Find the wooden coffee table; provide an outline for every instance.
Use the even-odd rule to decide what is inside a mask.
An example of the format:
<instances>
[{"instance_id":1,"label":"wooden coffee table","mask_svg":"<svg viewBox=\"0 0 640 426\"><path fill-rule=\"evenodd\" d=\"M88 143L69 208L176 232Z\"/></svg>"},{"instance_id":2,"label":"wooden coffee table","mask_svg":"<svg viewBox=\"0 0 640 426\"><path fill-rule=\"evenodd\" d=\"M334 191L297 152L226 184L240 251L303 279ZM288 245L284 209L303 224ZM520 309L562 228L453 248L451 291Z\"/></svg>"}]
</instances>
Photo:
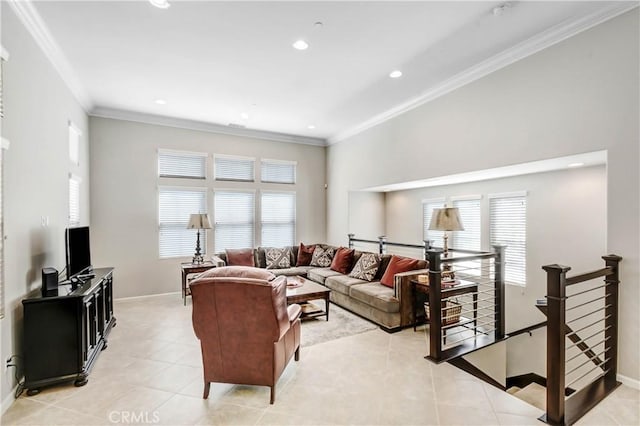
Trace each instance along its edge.
<instances>
[{"instance_id":1,"label":"wooden coffee table","mask_svg":"<svg viewBox=\"0 0 640 426\"><path fill-rule=\"evenodd\" d=\"M329 298L331 290L324 286L302 277L299 276L295 277L287 277L287 283L298 282L302 283L302 285L297 287L287 287L286 293L288 305L296 303L301 304L305 304L312 300L319 300L324 299L325 303L325 309L318 308L317 310L307 311L302 313L301 318L309 318L322 316L326 316L326 320L329 321Z\"/></svg>"}]
</instances>

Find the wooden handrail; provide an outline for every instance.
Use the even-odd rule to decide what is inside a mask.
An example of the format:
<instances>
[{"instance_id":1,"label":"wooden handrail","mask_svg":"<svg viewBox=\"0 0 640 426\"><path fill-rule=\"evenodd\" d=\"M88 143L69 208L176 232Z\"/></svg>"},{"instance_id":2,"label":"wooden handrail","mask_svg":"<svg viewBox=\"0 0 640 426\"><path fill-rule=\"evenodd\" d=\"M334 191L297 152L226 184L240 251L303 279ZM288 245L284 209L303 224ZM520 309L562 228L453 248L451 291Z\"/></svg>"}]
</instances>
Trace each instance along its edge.
<instances>
[{"instance_id":1,"label":"wooden handrail","mask_svg":"<svg viewBox=\"0 0 640 426\"><path fill-rule=\"evenodd\" d=\"M606 267L601 269L594 271L566 278L566 284L567 286L591 280L597 278L614 274L612 267Z\"/></svg>"}]
</instances>

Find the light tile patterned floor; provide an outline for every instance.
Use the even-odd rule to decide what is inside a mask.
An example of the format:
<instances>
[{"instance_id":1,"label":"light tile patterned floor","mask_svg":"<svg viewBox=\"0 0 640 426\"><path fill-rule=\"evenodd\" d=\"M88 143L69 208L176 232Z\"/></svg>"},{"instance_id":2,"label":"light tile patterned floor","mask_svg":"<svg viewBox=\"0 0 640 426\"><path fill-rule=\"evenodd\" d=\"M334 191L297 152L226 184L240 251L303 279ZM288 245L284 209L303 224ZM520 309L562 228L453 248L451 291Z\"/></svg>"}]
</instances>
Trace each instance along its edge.
<instances>
[{"instance_id":1,"label":"light tile patterned floor","mask_svg":"<svg viewBox=\"0 0 640 426\"><path fill-rule=\"evenodd\" d=\"M111 333L108 348L100 356L86 386L79 388L68 385L52 387L33 397L21 396L1 418L2 425L101 425L119 423L130 424L195 425L460 425L542 425L537 419L541 411L447 364L434 365L423 358L428 348L426 331L406 330L395 335L375 330L302 349L300 363L291 362L277 386L276 404L269 406L269 390L265 387L213 384L209 400L202 400L201 360L198 343L192 331L190 306L184 307L179 295L167 295L150 298L117 301L115 309L118 325ZM636 425L640 423L640 392L623 386L579 422L584 425Z\"/></svg>"}]
</instances>

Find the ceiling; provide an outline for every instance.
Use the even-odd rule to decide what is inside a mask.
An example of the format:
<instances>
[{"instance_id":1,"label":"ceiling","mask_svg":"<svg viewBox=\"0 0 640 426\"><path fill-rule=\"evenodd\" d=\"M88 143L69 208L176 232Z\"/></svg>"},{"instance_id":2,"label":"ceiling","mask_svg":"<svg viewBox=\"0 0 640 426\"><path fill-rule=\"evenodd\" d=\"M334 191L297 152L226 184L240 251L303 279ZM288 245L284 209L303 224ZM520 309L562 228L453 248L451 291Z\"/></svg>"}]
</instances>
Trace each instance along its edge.
<instances>
[{"instance_id":1,"label":"ceiling","mask_svg":"<svg viewBox=\"0 0 640 426\"><path fill-rule=\"evenodd\" d=\"M147 1L44 1L22 2L14 0L10 3L20 16L26 13L45 36L49 56L91 114L107 116L126 115L212 125L219 129L246 129L294 136L307 143L335 142L407 108L421 103L467 82L462 77L472 69L471 80L483 74L476 71L502 55L502 61L494 69L524 56L610 17L638 2L600 2L596 1L510 2L500 15L492 10L503 3L478 1L464 2L391 1L351 2L307 1L259 2L171 1L168 9L158 9ZM308 42L309 48L301 52L291 45L300 38ZM392 70L401 70L404 76L394 79L388 76ZM167 102L162 106L155 102L159 99Z\"/></svg>"}]
</instances>

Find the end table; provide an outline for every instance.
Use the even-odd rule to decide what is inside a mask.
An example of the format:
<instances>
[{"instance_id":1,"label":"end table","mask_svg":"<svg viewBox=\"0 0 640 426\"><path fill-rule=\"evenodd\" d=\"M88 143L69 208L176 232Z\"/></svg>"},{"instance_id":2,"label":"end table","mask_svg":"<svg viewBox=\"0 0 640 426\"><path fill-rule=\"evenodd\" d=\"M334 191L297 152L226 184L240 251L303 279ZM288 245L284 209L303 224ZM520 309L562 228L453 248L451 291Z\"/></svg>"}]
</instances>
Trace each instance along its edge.
<instances>
[{"instance_id":1,"label":"end table","mask_svg":"<svg viewBox=\"0 0 640 426\"><path fill-rule=\"evenodd\" d=\"M191 294L190 288L187 284L188 275L198 274L217 266L212 262L205 262L200 264L186 263L181 263L182 285L182 291L183 305L186 306L186 300L187 296Z\"/></svg>"}]
</instances>

